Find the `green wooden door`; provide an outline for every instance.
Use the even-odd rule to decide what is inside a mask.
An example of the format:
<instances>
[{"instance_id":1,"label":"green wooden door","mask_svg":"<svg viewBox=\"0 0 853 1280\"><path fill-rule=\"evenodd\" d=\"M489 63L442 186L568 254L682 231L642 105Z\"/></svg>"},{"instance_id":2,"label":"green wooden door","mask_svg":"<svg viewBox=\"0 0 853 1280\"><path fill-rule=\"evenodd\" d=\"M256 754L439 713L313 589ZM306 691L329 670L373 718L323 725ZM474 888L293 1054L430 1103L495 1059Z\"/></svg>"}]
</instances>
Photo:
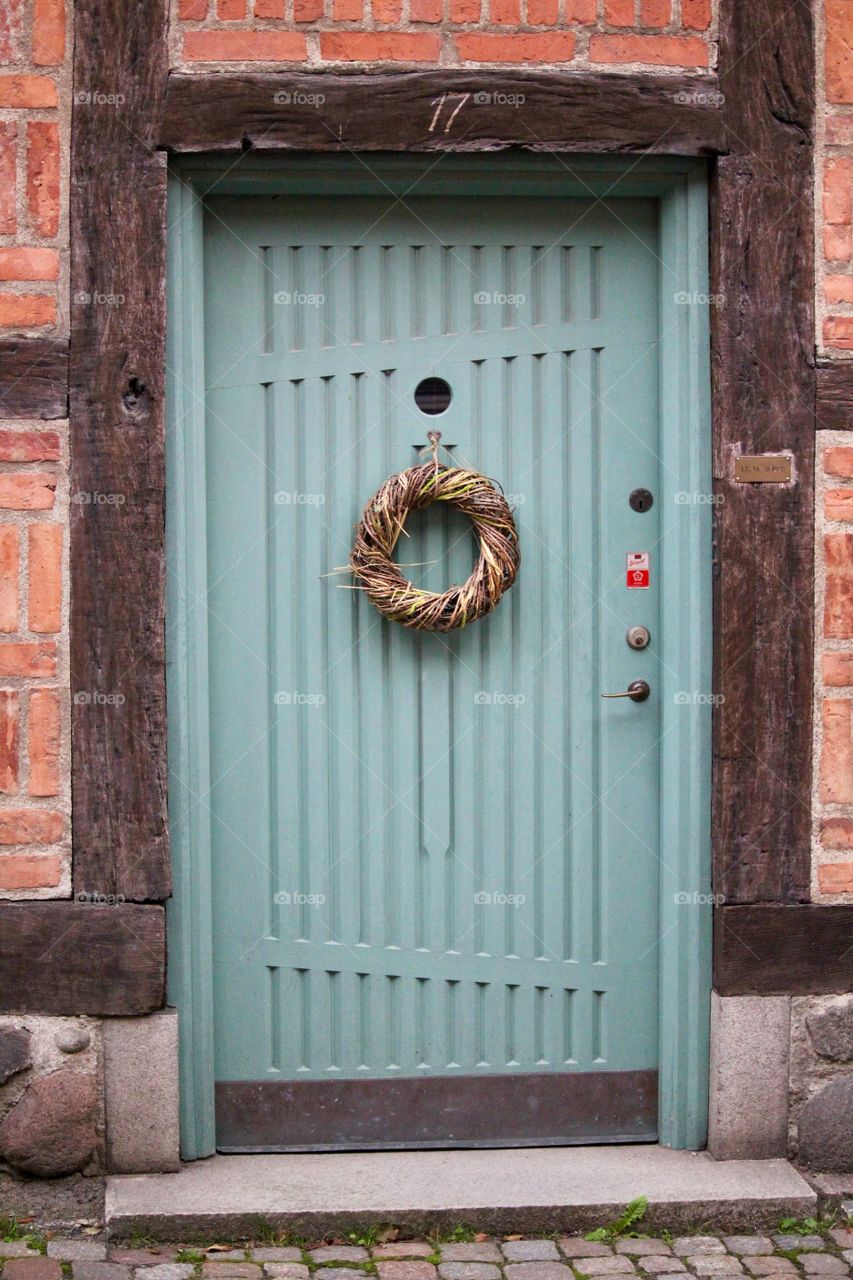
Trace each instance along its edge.
<instances>
[{"instance_id":1,"label":"green wooden door","mask_svg":"<svg viewBox=\"0 0 853 1280\"><path fill-rule=\"evenodd\" d=\"M658 219L654 200L412 197L209 198L205 213L205 403L215 1070L218 1146L227 1150L653 1139L657 1131L660 814L660 502L630 504L633 490L661 491ZM522 550L520 579L492 616L449 637L409 632L384 620L342 574L361 506L388 474L414 463L430 429L440 429L447 457L497 478L515 507ZM440 589L470 572L473 542L463 519L432 509L415 521L397 556L416 580ZM439 417L420 410L414 391L429 376L446 380L452 401ZM639 678L652 688L647 702L601 699ZM628 557L648 557L648 585L629 586ZM650 646L634 651L625 636L635 625L649 629Z\"/></svg>"}]
</instances>

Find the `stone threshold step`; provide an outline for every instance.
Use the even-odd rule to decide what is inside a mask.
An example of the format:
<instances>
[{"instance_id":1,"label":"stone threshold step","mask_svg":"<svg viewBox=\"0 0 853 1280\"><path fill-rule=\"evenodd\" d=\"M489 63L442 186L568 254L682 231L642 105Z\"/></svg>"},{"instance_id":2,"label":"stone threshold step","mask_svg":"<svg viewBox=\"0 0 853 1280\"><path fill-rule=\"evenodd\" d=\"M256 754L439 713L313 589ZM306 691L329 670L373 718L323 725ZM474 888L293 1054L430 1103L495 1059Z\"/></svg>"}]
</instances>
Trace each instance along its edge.
<instances>
[{"instance_id":1,"label":"stone threshold step","mask_svg":"<svg viewBox=\"0 0 853 1280\"><path fill-rule=\"evenodd\" d=\"M774 1226L782 1216L811 1216L817 1208L817 1194L786 1160L716 1162L706 1153L675 1151L655 1145L305 1154L221 1155L188 1164L178 1173L112 1176L106 1180L106 1230L117 1239L138 1232L165 1241L187 1241L195 1237L233 1239L257 1237L262 1224L314 1239L376 1224L393 1224L417 1234L448 1230L461 1222L489 1233L581 1231L612 1221L629 1201L644 1194L650 1203L641 1230L705 1227L729 1231Z\"/></svg>"}]
</instances>

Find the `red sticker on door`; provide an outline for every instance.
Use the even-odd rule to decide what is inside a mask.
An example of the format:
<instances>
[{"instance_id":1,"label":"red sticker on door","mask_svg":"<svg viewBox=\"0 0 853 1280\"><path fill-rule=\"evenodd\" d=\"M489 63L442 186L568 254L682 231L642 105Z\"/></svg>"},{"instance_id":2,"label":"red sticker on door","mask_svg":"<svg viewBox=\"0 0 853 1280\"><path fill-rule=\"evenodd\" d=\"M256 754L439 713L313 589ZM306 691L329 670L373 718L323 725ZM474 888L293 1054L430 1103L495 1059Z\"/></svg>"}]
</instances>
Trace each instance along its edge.
<instances>
[{"instance_id":1,"label":"red sticker on door","mask_svg":"<svg viewBox=\"0 0 853 1280\"><path fill-rule=\"evenodd\" d=\"M626 557L626 587L634 589L650 588L650 555L646 552L629 552Z\"/></svg>"}]
</instances>

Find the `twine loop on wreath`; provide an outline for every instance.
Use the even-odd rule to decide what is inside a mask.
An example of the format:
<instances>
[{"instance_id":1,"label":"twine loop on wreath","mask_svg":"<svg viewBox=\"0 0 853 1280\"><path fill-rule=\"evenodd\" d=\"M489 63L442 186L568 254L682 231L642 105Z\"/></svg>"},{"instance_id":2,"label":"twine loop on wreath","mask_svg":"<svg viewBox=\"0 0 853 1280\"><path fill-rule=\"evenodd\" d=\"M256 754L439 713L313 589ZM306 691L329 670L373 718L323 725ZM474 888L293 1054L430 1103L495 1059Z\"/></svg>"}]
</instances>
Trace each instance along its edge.
<instances>
[{"instance_id":1,"label":"twine loop on wreath","mask_svg":"<svg viewBox=\"0 0 853 1280\"><path fill-rule=\"evenodd\" d=\"M439 432L428 433L433 459L389 477L367 504L357 527L349 565L374 606L386 617L410 628L440 632L452 631L485 616L495 608L504 592L514 584L520 561L518 535L510 507L491 479L473 470L443 465L438 458ZM465 582L438 593L419 588L406 579L392 557L408 516L436 502L445 502L469 516L479 545L479 556L471 574Z\"/></svg>"},{"instance_id":2,"label":"twine loop on wreath","mask_svg":"<svg viewBox=\"0 0 853 1280\"><path fill-rule=\"evenodd\" d=\"M440 467L438 456L438 449L441 439L442 432L435 430L427 432L427 438L429 443L427 449L421 451L421 456L429 450L432 455L432 459L437 473Z\"/></svg>"}]
</instances>

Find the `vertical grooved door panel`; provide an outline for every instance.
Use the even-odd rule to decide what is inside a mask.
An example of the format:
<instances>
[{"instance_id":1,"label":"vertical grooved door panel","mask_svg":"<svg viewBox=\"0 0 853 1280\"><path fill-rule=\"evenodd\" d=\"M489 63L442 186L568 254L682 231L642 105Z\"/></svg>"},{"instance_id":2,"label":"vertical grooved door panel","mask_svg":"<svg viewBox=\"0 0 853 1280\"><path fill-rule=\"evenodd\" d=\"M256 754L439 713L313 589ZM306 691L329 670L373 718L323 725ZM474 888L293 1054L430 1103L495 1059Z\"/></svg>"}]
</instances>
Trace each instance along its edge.
<instances>
[{"instance_id":1,"label":"vertical grooved door panel","mask_svg":"<svg viewBox=\"0 0 853 1280\"><path fill-rule=\"evenodd\" d=\"M205 292L207 510L210 648L211 792L214 915L215 1060L217 1082L287 1082L347 1081L653 1071L657 1068L660 718L658 661L661 506L635 513L628 504L633 488L660 489L657 206L642 200L417 198L210 198L206 213ZM449 636L411 632L380 617L345 572L354 526L365 502L388 474L418 462L429 429L440 429L443 460L483 471L501 484L515 511L523 556L518 582L489 617ZM438 590L469 575L476 548L467 520L451 510L429 509L411 520L396 557L416 583ZM437 416L419 410L414 390L433 376L450 384L450 406ZM626 555L650 555L651 587L626 588ZM601 699L640 677L652 686L647 703ZM625 631L635 623L649 627L653 643L642 653L628 648Z\"/></svg>"}]
</instances>

